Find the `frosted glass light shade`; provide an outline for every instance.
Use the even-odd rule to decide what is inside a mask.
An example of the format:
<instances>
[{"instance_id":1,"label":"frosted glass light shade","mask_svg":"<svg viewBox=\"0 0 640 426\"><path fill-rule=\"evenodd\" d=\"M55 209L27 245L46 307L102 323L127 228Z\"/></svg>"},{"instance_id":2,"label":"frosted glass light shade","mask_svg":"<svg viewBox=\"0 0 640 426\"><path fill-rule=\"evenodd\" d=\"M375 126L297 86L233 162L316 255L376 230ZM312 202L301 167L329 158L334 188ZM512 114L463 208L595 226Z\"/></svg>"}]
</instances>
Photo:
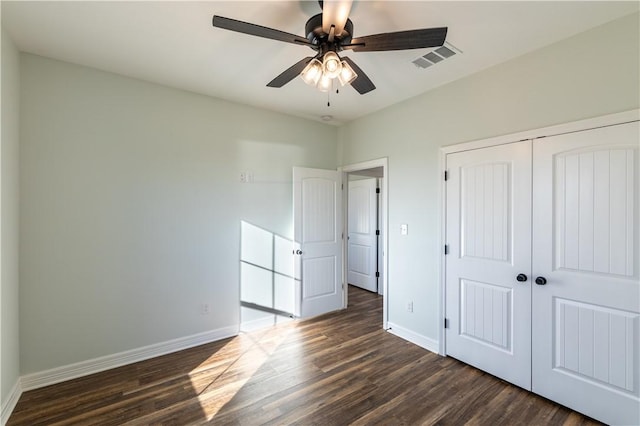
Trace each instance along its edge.
<instances>
[{"instance_id":1,"label":"frosted glass light shade","mask_svg":"<svg viewBox=\"0 0 640 426\"><path fill-rule=\"evenodd\" d=\"M303 80L306 84L316 86L322 75L322 68L323 70L322 63L317 59L312 59L303 70L300 75Z\"/></svg>"},{"instance_id":2,"label":"frosted glass light shade","mask_svg":"<svg viewBox=\"0 0 640 426\"><path fill-rule=\"evenodd\" d=\"M327 92L331 89L332 85L332 78L330 78L325 74L324 73L318 82L317 86L318 90L319 90L323 92Z\"/></svg>"},{"instance_id":3,"label":"frosted glass light shade","mask_svg":"<svg viewBox=\"0 0 640 426\"><path fill-rule=\"evenodd\" d=\"M335 78L339 75L342 69L342 64L338 55L334 51L329 51L324 55L323 60L323 72L329 79Z\"/></svg>"},{"instance_id":4,"label":"frosted glass light shade","mask_svg":"<svg viewBox=\"0 0 640 426\"><path fill-rule=\"evenodd\" d=\"M341 71L338 76L338 78L342 86L349 84L357 78L357 75L350 65L346 61L342 61L342 66Z\"/></svg>"}]
</instances>

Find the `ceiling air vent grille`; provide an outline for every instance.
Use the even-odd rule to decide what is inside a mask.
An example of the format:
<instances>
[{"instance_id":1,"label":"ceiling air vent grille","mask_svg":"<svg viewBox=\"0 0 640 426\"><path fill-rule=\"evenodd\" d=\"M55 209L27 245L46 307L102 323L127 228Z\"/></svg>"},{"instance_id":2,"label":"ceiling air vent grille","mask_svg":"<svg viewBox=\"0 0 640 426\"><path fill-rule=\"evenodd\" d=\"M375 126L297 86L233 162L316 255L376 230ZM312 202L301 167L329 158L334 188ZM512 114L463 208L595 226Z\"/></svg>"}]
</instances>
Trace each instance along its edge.
<instances>
[{"instance_id":1,"label":"ceiling air vent grille","mask_svg":"<svg viewBox=\"0 0 640 426\"><path fill-rule=\"evenodd\" d=\"M434 49L422 56L412 61L415 66L421 68L427 68L453 56L461 54L462 52L454 46L447 42L442 46Z\"/></svg>"}]
</instances>

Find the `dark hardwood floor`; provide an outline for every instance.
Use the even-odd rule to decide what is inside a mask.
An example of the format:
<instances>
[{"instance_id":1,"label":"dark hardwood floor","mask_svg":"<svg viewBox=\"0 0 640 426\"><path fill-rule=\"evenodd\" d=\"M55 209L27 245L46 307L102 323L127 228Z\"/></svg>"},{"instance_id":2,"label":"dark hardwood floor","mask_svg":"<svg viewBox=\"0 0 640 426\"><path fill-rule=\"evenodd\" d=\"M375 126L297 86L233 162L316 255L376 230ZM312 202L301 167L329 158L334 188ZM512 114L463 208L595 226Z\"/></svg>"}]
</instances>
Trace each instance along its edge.
<instances>
[{"instance_id":1,"label":"dark hardwood floor","mask_svg":"<svg viewBox=\"0 0 640 426\"><path fill-rule=\"evenodd\" d=\"M23 393L7 425L148 425L227 424L250 425L266 424L335 425L353 424L424 425L434 424L521 425L563 425L598 424L593 420L500 380L451 358L441 357L381 330L382 297L356 288L349 288L349 309L308 320L289 323L175 353L40 389Z\"/></svg>"}]
</instances>

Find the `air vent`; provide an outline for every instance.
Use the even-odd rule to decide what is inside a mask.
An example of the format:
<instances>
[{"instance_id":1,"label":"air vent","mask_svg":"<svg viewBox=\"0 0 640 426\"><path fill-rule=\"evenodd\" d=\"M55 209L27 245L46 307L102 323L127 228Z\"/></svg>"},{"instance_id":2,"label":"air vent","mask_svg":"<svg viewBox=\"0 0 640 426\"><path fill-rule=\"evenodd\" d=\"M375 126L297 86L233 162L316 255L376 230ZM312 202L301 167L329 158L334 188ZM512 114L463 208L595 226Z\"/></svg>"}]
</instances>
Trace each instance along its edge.
<instances>
[{"instance_id":1,"label":"air vent","mask_svg":"<svg viewBox=\"0 0 640 426\"><path fill-rule=\"evenodd\" d=\"M412 61L415 66L424 69L443 61L454 56L462 53L462 51L458 49L450 43L446 42L443 46L436 48L420 57Z\"/></svg>"},{"instance_id":2,"label":"air vent","mask_svg":"<svg viewBox=\"0 0 640 426\"><path fill-rule=\"evenodd\" d=\"M413 61L413 62L416 66L422 68L426 68L432 65L432 63L421 57L420 57Z\"/></svg>"},{"instance_id":3,"label":"air vent","mask_svg":"<svg viewBox=\"0 0 640 426\"><path fill-rule=\"evenodd\" d=\"M435 64L445 59L445 58L442 57L433 52L431 52L423 56L426 59L431 62Z\"/></svg>"},{"instance_id":4,"label":"air vent","mask_svg":"<svg viewBox=\"0 0 640 426\"><path fill-rule=\"evenodd\" d=\"M446 59L456 54L456 52L450 49L446 46L443 46L435 50L435 54L436 53Z\"/></svg>"}]
</instances>

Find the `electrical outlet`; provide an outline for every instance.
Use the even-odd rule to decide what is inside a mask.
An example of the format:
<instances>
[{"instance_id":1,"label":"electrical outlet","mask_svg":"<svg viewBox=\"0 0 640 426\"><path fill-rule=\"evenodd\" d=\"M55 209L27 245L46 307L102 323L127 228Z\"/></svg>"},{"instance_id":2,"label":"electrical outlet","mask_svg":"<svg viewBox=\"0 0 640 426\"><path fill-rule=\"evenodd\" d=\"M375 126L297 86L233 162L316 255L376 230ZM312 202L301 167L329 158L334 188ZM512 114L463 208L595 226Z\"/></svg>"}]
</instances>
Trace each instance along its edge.
<instances>
[{"instance_id":1,"label":"electrical outlet","mask_svg":"<svg viewBox=\"0 0 640 426\"><path fill-rule=\"evenodd\" d=\"M401 224L400 228L401 232L401 235L407 235L408 233L408 224Z\"/></svg>"},{"instance_id":2,"label":"electrical outlet","mask_svg":"<svg viewBox=\"0 0 640 426\"><path fill-rule=\"evenodd\" d=\"M245 171L240 173L240 182L243 183L252 183L254 179L253 178L253 173L249 171Z\"/></svg>"},{"instance_id":3,"label":"electrical outlet","mask_svg":"<svg viewBox=\"0 0 640 426\"><path fill-rule=\"evenodd\" d=\"M413 311L413 303L414 302L410 301L408 302L407 303L407 311L412 313Z\"/></svg>"},{"instance_id":4,"label":"electrical outlet","mask_svg":"<svg viewBox=\"0 0 640 426\"><path fill-rule=\"evenodd\" d=\"M208 303L202 303L201 306L201 313L204 315L209 314L210 310L210 307Z\"/></svg>"}]
</instances>

